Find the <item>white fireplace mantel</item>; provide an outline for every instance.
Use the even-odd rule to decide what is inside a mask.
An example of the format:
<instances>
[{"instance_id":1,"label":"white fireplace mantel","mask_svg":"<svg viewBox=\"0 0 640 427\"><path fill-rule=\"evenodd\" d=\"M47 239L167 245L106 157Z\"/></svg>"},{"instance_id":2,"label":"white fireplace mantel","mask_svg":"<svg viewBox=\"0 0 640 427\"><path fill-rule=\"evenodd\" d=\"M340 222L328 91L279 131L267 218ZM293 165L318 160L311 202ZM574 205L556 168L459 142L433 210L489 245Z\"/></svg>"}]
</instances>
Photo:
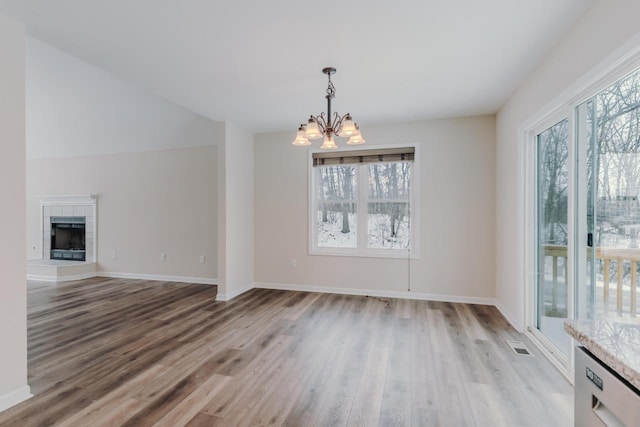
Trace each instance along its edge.
<instances>
[{"instance_id":1,"label":"white fireplace mantel","mask_svg":"<svg viewBox=\"0 0 640 427\"><path fill-rule=\"evenodd\" d=\"M97 196L92 194L80 194L78 195L49 195L39 196L40 202L40 209L42 244L42 259L46 260L50 259L50 244L51 234L50 221L52 216L86 216L86 262L96 262L97 240Z\"/></svg>"},{"instance_id":2,"label":"white fireplace mantel","mask_svg":"<svg viewBox=\"0 0 640 427\"><path fill-rule=\"evenodd\" d=\"M97 196L90 194L82 194L80 195L49 195L39 196L41 206L62 205L96 205Z\"/></svg>"}]
</instances>

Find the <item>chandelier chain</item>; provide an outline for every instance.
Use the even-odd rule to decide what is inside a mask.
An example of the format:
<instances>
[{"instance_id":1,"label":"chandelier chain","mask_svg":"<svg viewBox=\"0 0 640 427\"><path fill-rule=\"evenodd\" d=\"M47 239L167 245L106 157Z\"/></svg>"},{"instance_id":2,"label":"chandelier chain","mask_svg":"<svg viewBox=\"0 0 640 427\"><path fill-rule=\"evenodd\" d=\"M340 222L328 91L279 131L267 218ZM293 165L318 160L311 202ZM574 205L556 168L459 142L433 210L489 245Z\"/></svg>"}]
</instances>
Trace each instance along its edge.
<instances>
[{"instance_id":1,"label":"chandelier chain","mask_svg":"<svg viewBox=\"0 0 640 427\"><path fill-rule=\"evenodd\" d=\"M328 77L328 81L327 96L331 98L335 97L335 93L336 93L335 87L332 82L331 79L331 73L327 73Z\"/></svg>"}]
</instances>

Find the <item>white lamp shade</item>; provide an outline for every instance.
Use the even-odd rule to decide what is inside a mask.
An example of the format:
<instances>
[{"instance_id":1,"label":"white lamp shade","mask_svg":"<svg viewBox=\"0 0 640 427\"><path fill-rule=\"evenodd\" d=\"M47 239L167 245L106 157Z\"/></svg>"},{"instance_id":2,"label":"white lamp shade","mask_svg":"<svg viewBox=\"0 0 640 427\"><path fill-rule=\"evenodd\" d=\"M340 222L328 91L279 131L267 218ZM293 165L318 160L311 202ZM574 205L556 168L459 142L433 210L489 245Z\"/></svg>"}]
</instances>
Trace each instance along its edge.
<instances>
[{"instance_id":1,"label":"white lamp shade","mask_svg":"<svg viewBox=\"0 0 640 427\"><path fill-rule=\"evenodd\" d=\"M364 144L366 141L362 136L358 128L356 128L356 133L355 133L351 136L347 142L347 145L357 145Z\"/></svg>"},{"instance_id":2,"label":"white lamp shade","mask_svg":"<svg viewBox=\"0 0 640 427\"><path fill-rule=\"evenodd\" d=\"M347 114L342 124L341 132L340 132L339 136L344 137L349 137L353 135L357 132L357 130L356 126L351 117L349 114Z\"/></svg>"},{"instance_id":3,"label":"white lamp shade","mask_svg":"<svg viewBox=\"0 0 640 427\"><path fill-rule=\"evenodd\" d=\"M305 129L304 125L300 125L297 132L296 137L292 143L293 145L298 146L306 146L311 145L311 143L305 136Z\"/></svg>"},{"instance_id":4,"label":"white lamp shade","mask_svg":"<svg viewBox=\"0 0 640 427\"><path fill-rule=\"evenodd\" d=\"M313 118L314 117L310 118L306 127L305 136L306 138L311 139L317 139L322 137L323 135L315 119Z\"/></svg>"},{"instance_id":5,"label":"white lamp shade","mask_svg":"<svg viewBox=\"0 0 640 427\"><path fill-rule=\"evenodd\" d=\"M338 148L333 138L333 135L329 135L324 138L322 146L319 148L324 149L336 149Z\"/></svg>"}]
</instances>

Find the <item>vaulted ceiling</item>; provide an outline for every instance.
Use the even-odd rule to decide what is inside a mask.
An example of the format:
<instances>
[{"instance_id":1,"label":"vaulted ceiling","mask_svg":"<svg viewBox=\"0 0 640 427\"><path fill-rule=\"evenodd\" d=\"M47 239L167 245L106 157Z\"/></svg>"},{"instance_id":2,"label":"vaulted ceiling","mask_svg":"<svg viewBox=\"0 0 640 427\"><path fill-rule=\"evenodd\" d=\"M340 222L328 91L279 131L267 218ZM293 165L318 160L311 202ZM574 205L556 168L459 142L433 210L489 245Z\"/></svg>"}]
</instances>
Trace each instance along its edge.
<instances>
[{"instance_id":1,"label":"vaulted ceiling","mask_svg":"<svg viewBox=\"0 0 640 427\"><path fill-rule=\"evenodd\" d=\"M591 4L592 0L395 0L327 0L320 2L293 0L253 1L171 0L0 0L0 12L25 22L28 34L110 71L165 98L215 120L228 120L255 132L294 130L312 113L319 114L325 107L326 78L320 69L332 65L339 70L333 78L337 91L334 107L342 114L350 112L361 125L421 119L495 113L564 35Z\"/></svg>"}]
</instances>

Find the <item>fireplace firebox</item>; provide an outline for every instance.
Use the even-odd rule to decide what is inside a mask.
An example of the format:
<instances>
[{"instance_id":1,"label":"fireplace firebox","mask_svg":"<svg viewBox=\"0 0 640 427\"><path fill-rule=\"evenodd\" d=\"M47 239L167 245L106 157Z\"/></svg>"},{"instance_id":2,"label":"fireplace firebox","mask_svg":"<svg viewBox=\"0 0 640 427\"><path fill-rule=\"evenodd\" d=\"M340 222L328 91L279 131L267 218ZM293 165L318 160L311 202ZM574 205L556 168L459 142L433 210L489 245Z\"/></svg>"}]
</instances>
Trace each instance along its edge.
<instances>
[{"instance_id":1,"label":"fireplace firebox","mask_svg":"<svg viewBox=\"0 0 640 427\"><path fill-rule=\"evenodd\" d=\"M51 216L51 236L50 259L78 261L85 261L86 257L85 234L86 216L59 216L57 217Z\"/></svg>"}]
</instances>

